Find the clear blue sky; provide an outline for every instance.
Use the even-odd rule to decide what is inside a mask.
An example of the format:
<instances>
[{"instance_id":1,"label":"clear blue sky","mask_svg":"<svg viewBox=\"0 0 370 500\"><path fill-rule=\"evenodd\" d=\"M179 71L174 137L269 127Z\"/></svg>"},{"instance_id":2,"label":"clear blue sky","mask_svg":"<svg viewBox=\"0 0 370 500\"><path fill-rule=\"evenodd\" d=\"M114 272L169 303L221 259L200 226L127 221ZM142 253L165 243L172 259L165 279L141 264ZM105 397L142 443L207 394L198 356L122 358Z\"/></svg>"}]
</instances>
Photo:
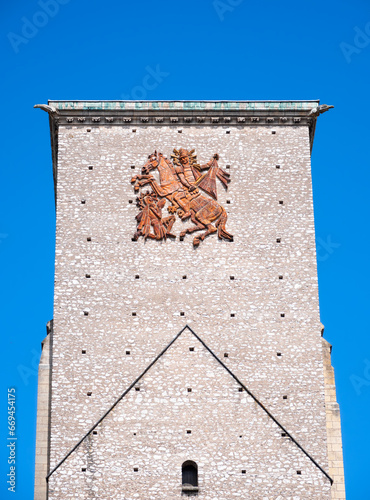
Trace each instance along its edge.
<instances>
[{"instance_id":1,"label":"clear blue sky","mask_svg":"<svg viewBox=\"0 0 370 500\"><path fill-rule=\"evenodd\" d=\"M370 417L369 263L369 134L370 12L368 0L255 1L247 0L179 0L173 1L63 0L53 1L18 0L1 4L2 101L1 112L2 131L0 199L1 312L0 325L2 336L0 410L0 499L29 500L33 498L33 486L37 369L41 341L46 334L45 324L53 315L53 279L55 216L48 117L43 111L33 109L34 103L46 103L48 99L213 99L318 99L336 107L318 120L312 160L321 314L327 340L332 343L338 398L341 408L347 500L370 499L369 469L370 465ZM7 491L7 387L17 387L17 490L15 494ZM160 69L157 85L145 76Z\"/></svg>"}]
</instances>

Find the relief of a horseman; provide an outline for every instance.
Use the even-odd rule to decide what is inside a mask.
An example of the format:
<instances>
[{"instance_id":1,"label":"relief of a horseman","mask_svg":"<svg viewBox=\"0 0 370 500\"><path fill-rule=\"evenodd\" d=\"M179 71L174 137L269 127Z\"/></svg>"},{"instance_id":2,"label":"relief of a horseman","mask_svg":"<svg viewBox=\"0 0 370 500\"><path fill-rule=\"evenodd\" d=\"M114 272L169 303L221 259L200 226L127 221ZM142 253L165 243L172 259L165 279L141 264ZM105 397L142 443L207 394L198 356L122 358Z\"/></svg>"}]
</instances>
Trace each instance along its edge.
<instances>
[{"instance_id":1,"label":"relief of a horseman","mask_svg":"<svg viewBox=\"0 0 370 500\"><path fill-rule=\"evenodd\" d=\"M135 191L138 192L142 186L149 184L156 196L171 202L168 211L172 214L176 213L184 221L190 218L194 225L184 230L180 235L180 239L184 238L187 233L191 233L195 231L204 230L202 234L194 238L193 243L196 247L207 235L217 232L220 239L232 241L234 237L226 231L227 212L217 201L216 177L220 180L226 188L230 180L228 174L217 165L218 155L214 156L208 163L202 166L196 163L196 156L193 150L189 152L181 147L179 151L175 149L172 155L173 163L162 154L156 152L149 156L147 162L142 168L142 174L133 177L132 181L135 185ZM159 184L150 172L156 168L159 172ZM205 195L201 190L208 194L211 198ZM207 172L202 174L203 170Z\"/></svg>"}]
</instances>

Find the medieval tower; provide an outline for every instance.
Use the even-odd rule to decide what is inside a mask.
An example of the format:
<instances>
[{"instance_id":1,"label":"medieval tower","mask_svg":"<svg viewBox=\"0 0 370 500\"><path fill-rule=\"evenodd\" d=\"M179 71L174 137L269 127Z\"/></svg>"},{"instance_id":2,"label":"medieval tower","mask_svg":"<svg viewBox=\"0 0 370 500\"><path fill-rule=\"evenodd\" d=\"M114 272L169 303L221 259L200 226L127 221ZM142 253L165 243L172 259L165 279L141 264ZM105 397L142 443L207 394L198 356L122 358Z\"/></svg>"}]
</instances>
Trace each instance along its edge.
<instances>
[{"instance_id":1,"label":"medieval tower","mask_svg":"<svg viewBox=\"0 0 370 500\"><path fill-rule=\"evenodd\" d=\"M330 358L331 347L324 339L319 309L310 156L318 115L330 108L315 101L208 101L194 102L53 101L38 106L49 113L57 213L54 316L43 344L39 375L35 500L172 500L192 495L205 500L273 500L300 499L341 500L345 498L339 410Z\"/></svg>"}]
</instances>

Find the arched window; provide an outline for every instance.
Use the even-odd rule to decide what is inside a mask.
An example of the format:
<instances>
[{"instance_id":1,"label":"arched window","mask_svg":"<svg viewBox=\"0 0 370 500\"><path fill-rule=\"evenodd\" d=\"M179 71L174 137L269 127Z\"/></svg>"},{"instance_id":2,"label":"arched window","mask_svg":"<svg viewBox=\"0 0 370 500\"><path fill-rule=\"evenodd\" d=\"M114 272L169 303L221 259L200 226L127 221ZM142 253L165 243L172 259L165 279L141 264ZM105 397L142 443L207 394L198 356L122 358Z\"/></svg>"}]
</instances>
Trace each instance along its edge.
<instances>
[{"instance_id":1,"label":"arched window","mask_svg":"<svg viewBox=\"0 0 370 500\"><path fill-rule=\"evenodd\" d=\"M187 461L182 464L182 487L183 491L198 491L198 468L196 463L192 461Z\"/></svg>"}]
</instances>

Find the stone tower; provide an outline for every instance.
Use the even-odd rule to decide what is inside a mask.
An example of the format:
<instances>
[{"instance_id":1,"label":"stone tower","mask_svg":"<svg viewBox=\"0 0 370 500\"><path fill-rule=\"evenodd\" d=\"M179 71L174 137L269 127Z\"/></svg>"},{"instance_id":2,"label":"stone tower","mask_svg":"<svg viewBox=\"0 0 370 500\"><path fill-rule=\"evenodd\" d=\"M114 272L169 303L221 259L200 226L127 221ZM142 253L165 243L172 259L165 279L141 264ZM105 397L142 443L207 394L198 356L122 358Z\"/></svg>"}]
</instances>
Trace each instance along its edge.
<instances>
[{"instance_id":1,"label":"stone tower","mask_svg":"<svg viewBox=\"0 0 370 500\"><path fill-rule=\"evenodd\" d=\"M310 157L317 117L328 108L315 101L209 101L193 102L53 101L39 106L49 113L57 211L54 318L45 340L40 365L36 460L35 499L170 500L193 495L205 500L252 499L345 499L340 423L329 344L324 340L319 310Z\"/></svg>"}]
</instances>

